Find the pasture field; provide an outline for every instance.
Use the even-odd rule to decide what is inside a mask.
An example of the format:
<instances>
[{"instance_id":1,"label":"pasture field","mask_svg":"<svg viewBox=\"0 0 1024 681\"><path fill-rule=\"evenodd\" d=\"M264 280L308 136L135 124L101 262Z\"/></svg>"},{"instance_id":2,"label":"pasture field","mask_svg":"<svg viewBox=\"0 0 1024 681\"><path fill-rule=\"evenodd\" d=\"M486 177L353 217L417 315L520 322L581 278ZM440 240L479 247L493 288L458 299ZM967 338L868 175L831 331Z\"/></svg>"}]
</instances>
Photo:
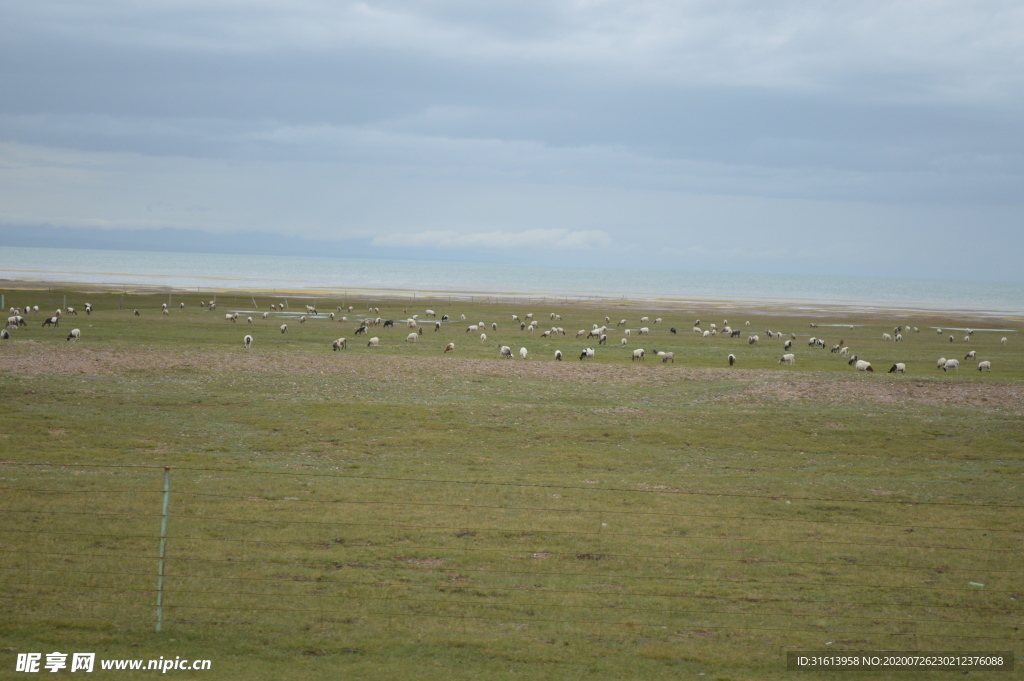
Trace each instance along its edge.
<instances>
[{"instance_id":1,"label":"pasture field","mask_svg":"<svg viewBox=\"0 0 1024 681\"><path fill-rule=\"evenodd\" d=\"M275 299L219 293L215 312L199 307L197 294L174 293L167 317L159 311L169 295L7 289L6 306L40 306L0 349L0 678L21 678L13 669L17 652L96 652L99 658L210 658L209 672L171 671L171 677L216 679L728 679L837 678L837 672L786 672L785 653L796 650L1021 651L1024 536L1024 357L1021 319L948 318L934 313L785 312L718 306L648 309L629 301L611 306L372 300L317 300L319 315L298 323L306 299L289 297L290 311L261 318ZM436 332L430 319L414 344L405 323L353 335L369 304L396 321L430 308L453 319ZM164 468L171 467L162 631L154 631ZM615 328L606 347L573 336L606 318L628 320L629 344ZM951 672L858 671L857 679L946 678ZM701 337L691 331L696 320L744 330L742 338ZM796 334L794 366L779 365L783 340L766 338L765 328ZM859 373L828 349L840 339L876 371ZM66 298L80 312L53 329L40 324ZM510 321L531 312L540 329L528 334ZM959 372L937 370L939 356L961 359ZM898 343L881 339L899 325L915 327ZM1015 672L971 671L971 678L1014 678ZM639 337L640 316L665 320ZM465 327L485 321L486 343ZM659 362L654 349L675 352L675 363ZM348 349L332 353L331 339L348 337ZM96 670L97 678L148 675ZM807 347L811 335L826 338L826 349ZM498 343L512 347L514 359L498 358ZM907 374L886 374L894 362L906 362ZM597 349L594 360L578 360L584 346ZM645 362L631 362L631 350L643 347ZM81 341L65 341L70 328L82 329ZM538 337L556 324L566 336ZM992 361L992 372L976 371L979 360Z\"/></svg>"}]
</instances>

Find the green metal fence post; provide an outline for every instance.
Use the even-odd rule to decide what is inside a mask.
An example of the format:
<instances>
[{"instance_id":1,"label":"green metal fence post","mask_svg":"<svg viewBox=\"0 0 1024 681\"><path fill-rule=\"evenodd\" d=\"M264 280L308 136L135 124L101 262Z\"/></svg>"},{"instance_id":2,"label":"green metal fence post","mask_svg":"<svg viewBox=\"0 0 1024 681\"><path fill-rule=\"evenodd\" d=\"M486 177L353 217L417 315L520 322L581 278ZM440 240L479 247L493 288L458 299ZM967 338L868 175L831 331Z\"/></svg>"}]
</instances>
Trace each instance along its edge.
<instances>
[{"instance_id":1,"label":"green metal fence post","mask_svg":"<svg viewBox=\"0 0 1024 681\"><path fill-rule=\"evenodd\" d=\"M165 556L168 516L170 473L171 467L167 466L164 473L163 504L162 508L161 531L159 550L159 564L157 594L156 620L155 631L160 633L162 626L163 590L165 571Z\"/></svg>"}]
</instances>

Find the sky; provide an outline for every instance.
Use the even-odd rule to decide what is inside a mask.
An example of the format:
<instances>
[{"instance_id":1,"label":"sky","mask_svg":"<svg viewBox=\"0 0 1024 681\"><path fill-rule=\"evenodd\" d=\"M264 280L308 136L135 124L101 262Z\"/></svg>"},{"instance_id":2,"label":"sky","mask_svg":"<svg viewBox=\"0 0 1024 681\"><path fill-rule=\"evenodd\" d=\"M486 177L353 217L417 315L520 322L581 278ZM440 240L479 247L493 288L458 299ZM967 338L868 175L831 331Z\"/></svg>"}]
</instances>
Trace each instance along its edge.
<instances>
[{"instance_id":1,"label":"sky","mask_svg":"<svg viewBox=\"0 0 1024 681\"><path fill-rule=\"evenodd\" d=\"M59 247L59 230L137 240L156 233L195 240L197 230L223 249L226 235L251 244L267 238L335 244L341 252L373 256L553 265L1024 281L1024 3L978 1L797 2L760 0L390 1L242 0L54 1L0 2L0 241L13 232Z\"/></svg>"}]
</instances>

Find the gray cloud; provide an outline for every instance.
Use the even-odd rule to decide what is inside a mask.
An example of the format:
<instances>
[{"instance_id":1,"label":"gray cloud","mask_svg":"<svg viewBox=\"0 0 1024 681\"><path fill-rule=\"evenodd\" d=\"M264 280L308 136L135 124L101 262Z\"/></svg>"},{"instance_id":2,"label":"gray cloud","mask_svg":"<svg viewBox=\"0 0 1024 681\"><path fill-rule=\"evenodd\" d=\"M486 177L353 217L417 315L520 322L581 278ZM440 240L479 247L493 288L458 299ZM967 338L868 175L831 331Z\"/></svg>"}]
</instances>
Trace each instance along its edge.
<instances>
[{"instance_id":1,"label":"gray cloud","mask_svg":"<svg viewBox=\"0 0 1024 681\"><path fill-rule=\"evenodd\" d=\"M936 234L968 228L981 239L1018 245L1024 173L1024 8L1014 2L768 3L739 0L732 2L383 2L175 1L66 3L45 1L0 7L0 223L137 228L174 227L224 233L249 229L334 239L369 239L383 248L418 234L425 248L491 252L507 237L539 253L551 247L553 234L604 235L560 252L564 258L656 260L668 266L730 261L777 270L805 268L814 258L851 273L899 266L877 247L864 256L834 245L874 233L922 255L903 258L916 276L928 276L928 262L951 266L963 255L931 247ZM805 243L781 246L763 234L765 223ZM726 247L707 237L709 228L745 244ZM824 229L841 230L832 240L814 238ZM1020 278L1010 266L1000 276Z\"/></svg>"}]
</instances>

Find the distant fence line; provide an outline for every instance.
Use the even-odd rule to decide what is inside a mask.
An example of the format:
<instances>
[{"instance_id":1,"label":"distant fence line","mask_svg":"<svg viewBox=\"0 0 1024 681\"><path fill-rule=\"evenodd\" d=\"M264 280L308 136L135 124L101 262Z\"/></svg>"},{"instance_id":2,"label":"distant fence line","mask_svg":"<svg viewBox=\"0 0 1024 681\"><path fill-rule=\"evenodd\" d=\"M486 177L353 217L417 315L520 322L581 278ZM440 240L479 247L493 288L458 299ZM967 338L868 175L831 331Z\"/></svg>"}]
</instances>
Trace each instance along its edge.
<instances>
[{"instance_id":1,"label":"distant fence line","mask_svg":"<svg viewBox=\"0 0 1024 681\"><path fill-rule=\"evenodd\" d=\"M803 634L858 638L1022 642L1015 613L1002 602L1021 593L1022 505L864 498L826 498L527 482L372 476L326 471L272 471L222 467L122 466L1 462L0 470L15 471L0 486L0 598L8 619L98 619L122 625L189 627L201 625L294 626L296 621L415 628L414 621L435 620L483 626L543 625L563 636L589 636L581 628L594 627L614 636L640 628ZM930 506L960 520L974 511L976 524L916 524L911 530L953 533L953 537L914 539L903 522L784 516L779 504L800 501L805 512L825 501L855 508L883 509ZM694 500L763 503L765 511L735 515L679 509L672 504ZM883 559L855 555L828 556L825 551L866 551L884 549ZM330 498L313 498L309 485L331 482ZM563 558L573 569L544 569L550 558ZM104 475L102 481L65 473L80 469ZM486 491L483 499L472 499L473 489ZM563 497L584 492L569 505ZM820 621L841 622L823 630Z\"/></svg>"}]
</instances>

